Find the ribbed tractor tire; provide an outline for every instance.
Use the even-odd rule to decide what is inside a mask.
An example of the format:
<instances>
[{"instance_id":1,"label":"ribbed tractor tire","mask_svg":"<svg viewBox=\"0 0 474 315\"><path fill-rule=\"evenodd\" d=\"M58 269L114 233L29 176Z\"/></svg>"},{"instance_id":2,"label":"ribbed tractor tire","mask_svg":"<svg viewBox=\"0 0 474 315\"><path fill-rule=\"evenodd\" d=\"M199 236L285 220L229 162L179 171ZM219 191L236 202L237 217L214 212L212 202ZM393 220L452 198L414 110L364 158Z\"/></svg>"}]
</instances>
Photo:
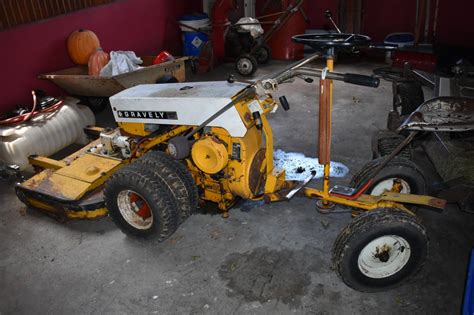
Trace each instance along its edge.
<instances>
[{"instance_id":1,"label":"ribbed tractor tire","mask_svg":"<svg viewBox=\"0 0 474 315\"><path fill-rule=\"evenodd\" d=\"M382 137L377 140L377 144L379 156L381 157L389 155L405 140L404 136L397 134L392 134L394 135ZM410 160L412 159L412 153L411 148L408 144L396 155Z\"/></svg>"},{"instance_id":2,"label":"ribbed tractor tire","mask_svg":"<svg viewBox=\"0 0 474 315\"><path fill-rule=\"evenodd\" d=\"M429 242L425 228L419 223L416 217L398 209L392 208L381 208L375 210L362 213L343 229L335 241L333 249L333 266L339 277L350 287L361 292L374 292L386 290L398 286L414 277L424 265L428 252Z\"/></svg>"},{"instance_id":3,"label":"ribbed tractor tire","mask_svg":"<svg viewBox=\"0 0 474 315\"><path fill-rule=\"evenodd\" d=\"M173 159L165 153L161 151L149 151L134 162L139 163L147 166L148 171L153 173L162 180L172 193L177 203L179 215L179 222L180 224L191 215L195 212L198 206L198 194L197 187L191 175L185 165Z\"/></svg>"},{"instance_id":4,"label":"ribbed tractor tire","mask_svg":"<svg viewBox=\"0 0 474 315\"><path fill-rule=\"evenodd\" d=\"M170 237L177 230L179 218L177 206L174 197L167 186L163 183L161 179L156 177L154 173L149 171L148 165L137 163L133 163L123 167L119 170L107 180L104 191L105 203L110 216L115 224L120 228L122 232L128 235L144 238L153 238L161 242ZM140 197L140 200L145 202L151 215L151 224L142 228L135 226L125 217L124 213L127 207L126 203L120 201L122 197L127 195L128 191ZM129 214L133 215L133 211L128 211Z\"/></svg>"},{"instance_id":5,"label":"ribbed tractor tire","mask_svg":"<svg viewBox=\"0 0 474 315\"><path fill-rule=\"evenodd\" d=\"M394 102L394 110L398 110L401 116L410 114L414 111L424 102L424 95L423 91L422 86L419 82L413 81L403 81L395 83L395 87Z\"/></svg>"},{"instance_id":6,"label":"ribbed tractor tire","mask_svg":"<svg viewBox=\"0 0 474 315\"><path fill-rule=\"evenodd\" d=\"M401 179L404 188L401 193L419 194L422 195L426 193L426 183L424 175L415 163L403 157L395 157L374 177L373 174L376 169L385 159L385 157L380 157L369 162L354 175L350 183L350 187L359 188L372 178L374 179L373 183L366 189L365 194L381 195L377 191L381 189L379 186L384 184L383 180L388 183L390 179Z\"/></svg>"}]
</instances>

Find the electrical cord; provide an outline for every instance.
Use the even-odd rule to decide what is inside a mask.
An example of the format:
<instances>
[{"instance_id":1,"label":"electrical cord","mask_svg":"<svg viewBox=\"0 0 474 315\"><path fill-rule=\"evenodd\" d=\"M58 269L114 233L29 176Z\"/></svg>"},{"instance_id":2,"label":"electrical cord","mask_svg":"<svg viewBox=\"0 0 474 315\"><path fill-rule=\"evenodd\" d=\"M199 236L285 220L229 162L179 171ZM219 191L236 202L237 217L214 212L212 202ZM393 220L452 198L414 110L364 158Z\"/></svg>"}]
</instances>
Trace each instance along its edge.
<instances>
[{"instance_id":1,"label":"electrical cord","mask_svg":"<svg viewBox=\"0 0 474 315\"><path fill-rule=\"evenodd\" d=\"M26 122L30 120L40 114L42 114L54 112L58 110L62 107L63 103L63 100L60 100L54 104L44 109L43 109L36 111L37 103L37 99L35 91L32 91L33 103L33 107L31 111L27 113L21 114L14 117L8 118L9 119L0 120L0 125L14 125Z\"/></svg>"}]
</instances>

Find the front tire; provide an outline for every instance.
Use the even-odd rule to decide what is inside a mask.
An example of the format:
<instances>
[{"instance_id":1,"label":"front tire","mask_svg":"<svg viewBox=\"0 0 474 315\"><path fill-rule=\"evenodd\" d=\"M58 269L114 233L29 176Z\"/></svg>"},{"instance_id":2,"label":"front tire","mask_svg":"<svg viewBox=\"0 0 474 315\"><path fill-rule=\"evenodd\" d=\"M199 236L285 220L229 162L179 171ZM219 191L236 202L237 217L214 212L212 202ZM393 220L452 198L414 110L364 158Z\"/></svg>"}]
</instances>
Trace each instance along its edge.
<instances>
[{"instance_id":1,"label":"front tire","mask_svg":"<svg viewBox=\"0 0 474 315\"><path fill-rule=\"evenodd\" d=\"M423 266L428 253L428 240L426 231L422 225L418 223L416 217L398 209L392 208L382 208L366 212L357 217L345 228L341 232L336 240L333 250L333 264L337 273L348 286L356 290L364 292L372 292L381 291L395 287L411 279Z\"/></svg>"},{"instance_id":2,"label":"front tire","mask_svg":"<svg viewBox=\"0 0 474 315\"><path fill-rule=\"evenodd\" d=\"M159 241L163 241L169 237L176 231L179 219L177 206L174 199L167 186L148 169L147 165L136 163L132 163L117 171L112 177L107 180L104 192L106 206L110 216L115 224L120 228L122 232L128 235L145 238L154 237Z\"/></svg>"}]
</instances>

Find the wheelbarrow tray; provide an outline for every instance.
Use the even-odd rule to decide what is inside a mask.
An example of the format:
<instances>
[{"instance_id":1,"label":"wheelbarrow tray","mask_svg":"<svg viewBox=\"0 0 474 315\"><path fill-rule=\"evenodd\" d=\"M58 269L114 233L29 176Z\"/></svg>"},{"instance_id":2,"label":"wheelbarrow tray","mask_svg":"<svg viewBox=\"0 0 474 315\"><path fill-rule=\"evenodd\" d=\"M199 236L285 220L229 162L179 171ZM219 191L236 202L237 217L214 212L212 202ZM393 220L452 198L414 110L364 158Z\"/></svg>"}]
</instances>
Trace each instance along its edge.
<instances>
[{"instance_id":1,"label":"wheelbarrow tray","mask_svg":"<svg viewBox=\"0 0 474 315\"><path fill-rule=\"evenodd\" d=\"M142 57L144 67L135 71L130 72L113 76L94 76L88 75L88 66L78 66L40 75L37 78L51 81L69 94L75 96L100 97L109 97L127 88L141 84L152 84L157 82L157 80L166 75L172 75L179 81L185 81L185 62L189 57L178 58L176 60L154 65L152 63L155 57L151 56Z\"/></svg>"}]
</instances>

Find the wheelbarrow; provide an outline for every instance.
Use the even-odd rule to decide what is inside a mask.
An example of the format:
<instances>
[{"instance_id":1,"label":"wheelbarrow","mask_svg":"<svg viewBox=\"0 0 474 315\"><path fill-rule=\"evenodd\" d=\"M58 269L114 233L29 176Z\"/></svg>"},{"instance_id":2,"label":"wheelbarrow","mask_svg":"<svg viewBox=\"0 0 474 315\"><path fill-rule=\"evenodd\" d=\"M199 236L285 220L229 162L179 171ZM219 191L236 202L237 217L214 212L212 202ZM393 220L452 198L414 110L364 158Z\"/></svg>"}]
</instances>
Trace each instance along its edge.
<instances>
[{"instance_id":1,"label":"wheelbarrow","mask_svg":"<svg viewBox=\"0 0 474 315\"><path fill-rule=\"evenodd\" d=\"M159 64L153 65L154 56L144 56L140 58L143 60L143 68L130 72L113 76L89 76L87 66L78 66L40 75L37 77L40 79L50 80L70 95L77 97L91 108L95 112L103 110L108 103L108 97L109 97L127 88L141 84L164 83L176 82L185 80L185 61L189 59L188 57L179 58L175 60Z\"/></svg>"}]
</instances>

